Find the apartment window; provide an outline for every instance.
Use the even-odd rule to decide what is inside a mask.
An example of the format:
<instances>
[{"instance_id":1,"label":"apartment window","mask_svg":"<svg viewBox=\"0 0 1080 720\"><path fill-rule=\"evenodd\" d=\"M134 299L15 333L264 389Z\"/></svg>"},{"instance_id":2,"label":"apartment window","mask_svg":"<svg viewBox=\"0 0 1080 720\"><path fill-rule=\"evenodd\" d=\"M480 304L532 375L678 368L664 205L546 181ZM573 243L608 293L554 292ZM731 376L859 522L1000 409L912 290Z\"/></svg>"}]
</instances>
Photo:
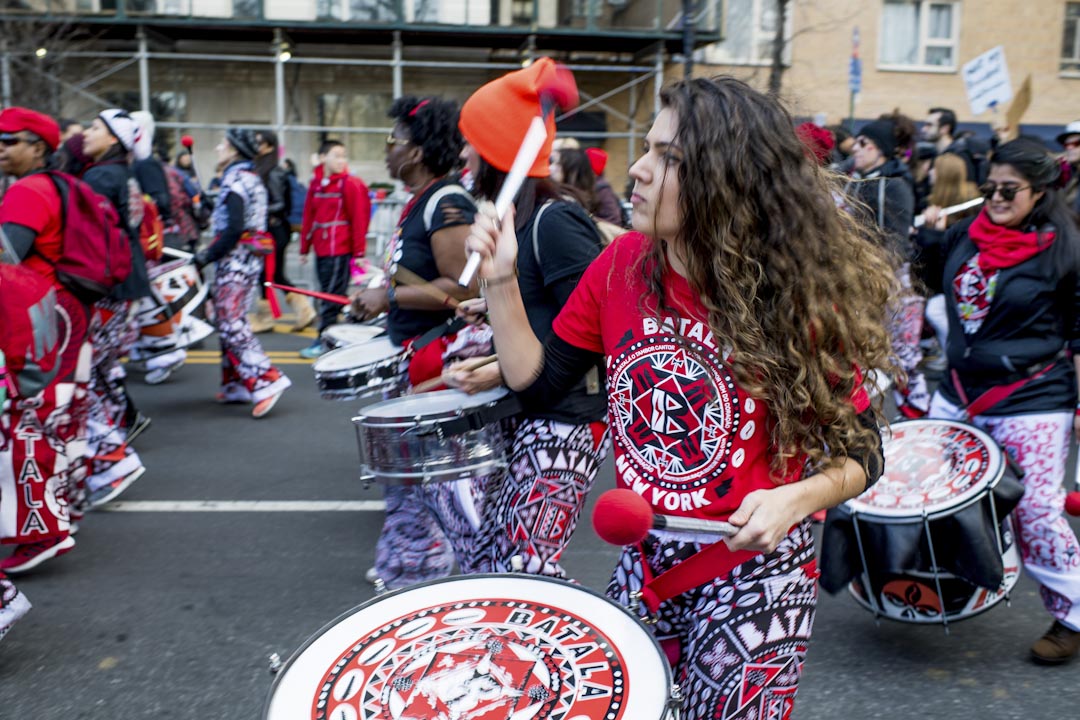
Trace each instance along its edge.
<instances>
[{"instance_id":1,"label":"apartment window","mask_svg":"<svg viewBox=\"0 0 1080 720\"><path fill-rule=\"evenodd\" d=\"M707 61L728 64L766 64L771 63L779 15L777 0L729 0L725 3L724 40L713 45L706 53ZM790 41L793 4L789 1L784 36L786 41ZM790 62L790 44L784 48L784 63Z\"/></svg>"},{"instance_id":2,"label":"apartment window","mask_svg":"<svg viewBox=\"0 0 1080 720\"><path fill-rule=\"evenodd\" d=\"M908 69L914 68L955 69L959 31L959 2L933 2L926 0L885 0L883 7L879 62L881 66Z\"/></svg>"},{"instance_id":3,"label":"apartment window","mask_svg":"<svg viewBox=\"0 0 1080 720\"><path fill-rule=\"evenodd\" d=\"M262 17L262 0L233 0L233 18L258 19Z\"/></svg>"},{"instance_id":4,"label":"apartment window","mask_svg":"<svg viewBox=\"0 0 1080 720\"><path fill-rule=\"evenodd\" d=\"M1062 72L1080 73L1080 2L1066 2L1066 9L1061 61L1060 68Z\"/></svg>"}]
</instances>

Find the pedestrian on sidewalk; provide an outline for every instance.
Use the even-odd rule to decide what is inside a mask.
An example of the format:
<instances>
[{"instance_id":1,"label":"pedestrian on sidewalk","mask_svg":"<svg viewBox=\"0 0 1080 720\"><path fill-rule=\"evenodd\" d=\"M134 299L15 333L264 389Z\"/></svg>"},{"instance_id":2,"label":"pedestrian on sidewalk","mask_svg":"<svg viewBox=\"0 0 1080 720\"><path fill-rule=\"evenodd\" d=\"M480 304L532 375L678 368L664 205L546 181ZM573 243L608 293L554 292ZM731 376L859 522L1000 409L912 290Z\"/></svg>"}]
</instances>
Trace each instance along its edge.
<instances>
[{"instance_id":1,"label":"pedestrian on sidewalk","mask_svg":"<svg viewBox=\"0 0 1080 720\"><path fill-rule=\"evenodd\" d=\"M308 255L313 249L316 257L316 269L320 290L326 293L346 296L354 262L365 263L366 237L371 215L371 205L368 188L362 180L348 173L346 147L340 141L330 140L324 143L318 153L325 159L316 169L306 198L301 233L300 261L305 265L308 261ZM343 309L341 305L322 299L320 306L318 329L320 334L330 326L336 324ZM316 358L326 350L317 338L312 345L300 351L301 357Z\"/></svg>"},{"instance_id":2,"label":"pedestrian on sidewalk","mask_svg":"<svg viewBox=\"0 0 1080 720\"><path fill-rule=\"evenodd\" d=\"M274 275L270 280L277 284L294 286L286 273L286 251L293 235L289 218L292 212L292 192L287 173L279 164L279 145L276 133L268 130L261 130L256 132L259 150L254 162L255 168L268 193L268 230L274 241L275 254ZM267 295L277 290L265 287L265 271L259 277L260 296L256 303L255 311L248 317L254 333L271 332L274 327L274 321ZM310 299L305 296L290 292L286 296L286 300L294 312L295 319L292 331L297 332L304 330L314 322L317 316Z\"/></svg>"}]
</instances>

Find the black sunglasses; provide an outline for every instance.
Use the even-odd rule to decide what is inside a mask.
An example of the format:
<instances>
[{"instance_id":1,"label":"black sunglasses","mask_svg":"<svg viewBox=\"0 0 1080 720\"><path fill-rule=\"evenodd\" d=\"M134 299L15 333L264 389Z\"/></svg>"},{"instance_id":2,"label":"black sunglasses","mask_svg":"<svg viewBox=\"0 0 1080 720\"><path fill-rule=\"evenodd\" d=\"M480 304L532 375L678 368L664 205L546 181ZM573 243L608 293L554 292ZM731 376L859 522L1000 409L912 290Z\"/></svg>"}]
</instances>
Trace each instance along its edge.
<instances>
[{"instance_id":1,"label":"black sunglasses","mask_svg":"<svg viewBox=\"0 0 1080 720\"><path fill-rule=\"evenodd\" d=\"M16 136L4 136L0 138L0 144L6 147L13 147L21 143L30 143L34 142L33 140Z\"/></svg>"},{"instance_id":2,"label":"black sunglasses","mask_svg":"<svg viewBox=\"0 0 1080 720\"><path fill-rule=\"evenodd\" d=\"M979 191L986 200L991 200L995 194L1000 193L1001 198L1007 202L1013 201L1018 193L1023 190L1030 188L1032 186L1025 186L998 184L994 182L987 182L979 186Z\"/></svg>"}]
</instances>

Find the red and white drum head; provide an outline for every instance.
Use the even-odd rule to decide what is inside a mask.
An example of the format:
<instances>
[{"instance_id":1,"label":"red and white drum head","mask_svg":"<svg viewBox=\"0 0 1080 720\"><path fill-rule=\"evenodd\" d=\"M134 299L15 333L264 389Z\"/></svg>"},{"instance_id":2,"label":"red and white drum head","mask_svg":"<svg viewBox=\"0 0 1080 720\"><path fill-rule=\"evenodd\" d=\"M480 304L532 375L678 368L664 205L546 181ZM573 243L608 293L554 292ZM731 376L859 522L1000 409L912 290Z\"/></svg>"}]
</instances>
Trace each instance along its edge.
<instances>
[{"instance_id":1,"label":"red and white drum head","mask_svg":"<svg viewBox=\"0 0 1080 720\"><path fill-rule=\"evenodd\" d=\"M849 508L857 512L884 518L908 518L921 515L924 511L929 515L956 510L986 492L998 482L1005 470L1002 452L993 439L980 429L963 423L945 420L922 419L896 423L891 426L891 433L884 434L885 473L879 481L863 494L848 502Z\"/></svg>"},{"instance_id":2,"label":"red and white drum head","mask_svg":"<svg viewBox=\"0 0 1080 720\"><path fill-rule=\"evenodd\" d=\"M659 720L664 717L670 686L670 670L654 638L636 618L601 595L565 582L534 576L480 575L432 582L378 597L335 620L316 634L292 658L275 683L264 715L265 720L533 720Z\"/></svg>"}]
</instances>

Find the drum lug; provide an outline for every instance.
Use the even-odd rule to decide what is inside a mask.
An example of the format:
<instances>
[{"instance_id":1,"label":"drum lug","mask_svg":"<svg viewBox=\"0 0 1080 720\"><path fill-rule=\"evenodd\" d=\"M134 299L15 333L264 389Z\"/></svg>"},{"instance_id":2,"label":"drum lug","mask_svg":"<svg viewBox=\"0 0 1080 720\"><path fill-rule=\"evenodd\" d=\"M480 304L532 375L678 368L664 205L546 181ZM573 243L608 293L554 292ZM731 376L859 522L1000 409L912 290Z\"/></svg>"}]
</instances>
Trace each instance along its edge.
<instances>
[{"instance_id":1,"label":"drum lug","mask_svg":"<svg viewBox=\"0 0 1080 720\"><path fill-rule=\"evenodd\" d=\"M269 668L269 672L272 674L276 674L282 669L283 665L280 655L277 653L273 653L268 656Z\"/></svg>"},{"instance_id":2,"label":"drum lug","mask_svg":"<svg viewBox=\"0 0 1080 720\"><path fill-rule=\"evenodd\" d=\"M671 686L669 698L667 703L668 715L671 720L679 720L684 701L681 691L681 687L674 682Z\"/></svg>"},{"instance_id":3,"label":"drum lug","mask_svg":"<svg viewBox=\"0 0 1080 720\"><path fill-rule=\"evenodd\" d=\"M630 610L640 617L641 622L646 625L654 625L658 623L658 618L646 613L642 613L642 599L643 595L641 591L634 591L629 594L630 606Z\"/></svg>"},{"instance_id":4,"label":"drum lug","mask_svg":"<svg viewBox=\"0 0 1080 720\"><path fill-rule=\"evenodd\" d=\"M376 578L374 582L374 592L375 596L386 594L389 590L381 578Z\"/></svg>"}]
</instances>

